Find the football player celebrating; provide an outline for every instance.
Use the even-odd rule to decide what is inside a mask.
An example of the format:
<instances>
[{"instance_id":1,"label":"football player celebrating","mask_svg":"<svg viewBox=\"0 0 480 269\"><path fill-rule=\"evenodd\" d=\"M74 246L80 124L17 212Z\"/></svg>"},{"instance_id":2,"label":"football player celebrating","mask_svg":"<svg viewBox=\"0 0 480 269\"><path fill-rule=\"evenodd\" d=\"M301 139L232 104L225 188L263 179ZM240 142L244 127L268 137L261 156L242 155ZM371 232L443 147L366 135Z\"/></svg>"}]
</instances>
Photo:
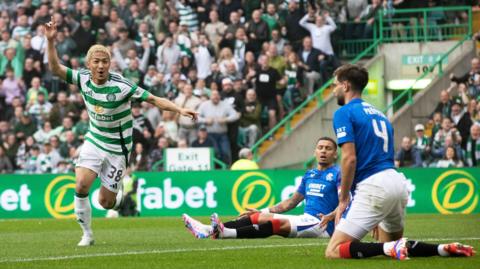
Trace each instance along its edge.
<instances>
[{"instance_id":1,"label":"football player celebrating","mask_svg":"<svg viewBox=\"0 0 480 269\"><path fill-rule=\"evenodd\" d=\"M249 209L238 218L234 220L222 223L215 212L211 217L212 225L205 225L185 214L183 216L185 225L196 238L206 238L211 236L216 239L237 238L263 238L275 235L286 237L309 238L326 238L330 237L334 229L333 219L335 215L334 211L338 204L338 196L337 192L340 181L339 167L334 164L337 156L337 146L334 140L328 137L322 137L317 142L315 149L315 156L318 163L316 168L307 171L303 177L300 185L295 193L289 198L270 208L265 208L261 210ZM294 208L305 199L304 215L291 215L281 214Z\"/></svg>"},{"instance_id":2,"label":"football player celebrating","mask_svg":"<svg viewBox=\"0 0 480 269\"><path fill-rule=\"evenodd\" d=\"M85 141L81 148L75 171L76 182L74 202L74 209L77 220L83 231L83 236L77 246L89 246L94 244L93 233L91 227L91 205L88 197L90 188L94 180L99 177L102 185L99 195L99 204L106 209L115 209L120 206L122 199L122 181L128 162L128 157L132 147L132 122L131 101L136 100L149 102L159 108L175 112L196 119L197 113L191 110L179 107L168 100L153 95L129 81L120 75L110 72L111 55L108 49L101 45L94 45L88 51L86 57L87 70L73 70L60 64L55 47L55 39L57 31L57 24L53 19L45 25L48 44L48 53L49 67L53 74L66 82L77 86L84 100L89 116L89 129L85 137Z\"/></svg>"},{"instance_id":3,"label":"football player celebrating","mask_svg":"<svg viewBox=\"0 0 480 269\"><path fill-rule=\"evenodd\" d=\"M335 113L333 120L334 130L342 153L341 168L341 186L339 194L339 203L336 213L336 228L326 250L326 256L330 258L362 258L380 255L386 255L401 260L406 259L410 256L473 256L473 247L456 243L436 245L413 241L409 241L403 237L405 209L409 195L404 175L395 170L394 163L393 129L387 117L373 106L361 99L362 91L368 83L368 71L364 68L354 65L344 65L336 70L334 74L334 94L340 107ZM375 231L377 237L382 243L364 243L359 241L371 230ZM354 194L352 201L348 194L349 190Z\"/></svg>"}]
</instances>

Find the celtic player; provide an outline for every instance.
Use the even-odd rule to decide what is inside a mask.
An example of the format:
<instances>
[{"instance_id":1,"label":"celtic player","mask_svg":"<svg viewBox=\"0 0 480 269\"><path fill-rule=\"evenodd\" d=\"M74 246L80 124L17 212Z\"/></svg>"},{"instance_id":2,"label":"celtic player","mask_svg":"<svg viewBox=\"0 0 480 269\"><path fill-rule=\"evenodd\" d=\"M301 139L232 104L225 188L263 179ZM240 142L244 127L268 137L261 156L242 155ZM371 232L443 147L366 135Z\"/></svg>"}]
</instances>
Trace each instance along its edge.
<instances>
[{"instance_id":1,"label":"celtic player","mask_svg":"<svg viewBox=\"0 0 480 269\"><path fill-rule=\"evenodd\" d=\"M75 172L76 176L76 185L74 203L77 220L83 231L83 237L77 246L88 246L94 243L91 225L91 206L88 197L89 190L97 175L101 180L102 185L99 195L99 203L106 209L118 208L121 202L122 194L121 188L122 181L128 161L128 157L132 147L132 123L131 104L132 100L146 101L161 109L172 111L196 119L197 113L188 109L181 108L166 99L157 97L153 95L117 74L109 72L111 57L109 50L105 47L100 45L94 45L88 50L85 63L88 69L77 71L60 64L55 47L54 41L57 33L57 23L53 19L45 25L48 44L48 54L49 66L53 74L71 84L77 85L83 97L90 119L88 132L85 136L85 141L81 148Z\"/></svg>"}]
</instances>

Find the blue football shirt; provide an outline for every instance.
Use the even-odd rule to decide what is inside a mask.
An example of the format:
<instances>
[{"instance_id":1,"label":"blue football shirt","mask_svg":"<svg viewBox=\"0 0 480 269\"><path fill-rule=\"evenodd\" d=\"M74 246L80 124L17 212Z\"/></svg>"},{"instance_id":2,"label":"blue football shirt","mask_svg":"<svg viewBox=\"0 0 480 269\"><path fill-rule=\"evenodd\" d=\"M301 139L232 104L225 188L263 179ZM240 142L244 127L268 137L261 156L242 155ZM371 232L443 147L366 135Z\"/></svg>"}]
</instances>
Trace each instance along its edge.
<instances>
[{"instance_id":1,"label":"blue football shirt","mask_svg":"<svg viewBox=\"0 0 480 269\"><path fill-rule=\"evenodd\" d=\"M312 169L307 171L303 177L301 183L296 191L304 196L305 202L304 212L318 218L317 214L321 213L325 215L335 210L338 204L338 189L340 185L341 176L340 175L340 168L336 165L335 165L325 170ZM334 228L334 223L330 222L327 227L327 232L332 236Z\"/></svg>"},{"instance_id":2,"label":"blue football shirt","mask_svg":"<svg viewBox=\"0 0 480 269\"><path fill-rule=\"evenodd\" d=\"M337 110L334 115L333 122L333 126L337 138L337 142L340 146L345 143L350 142L355 143L356 157L357 162L355 174L352 187L352 192L357 184L368 177L376 173L387 169L394 168L394 150L393 129L387 117L381 112L368 103L358 98L352 100L347 104Z\"/></svg>"}]
</instances>

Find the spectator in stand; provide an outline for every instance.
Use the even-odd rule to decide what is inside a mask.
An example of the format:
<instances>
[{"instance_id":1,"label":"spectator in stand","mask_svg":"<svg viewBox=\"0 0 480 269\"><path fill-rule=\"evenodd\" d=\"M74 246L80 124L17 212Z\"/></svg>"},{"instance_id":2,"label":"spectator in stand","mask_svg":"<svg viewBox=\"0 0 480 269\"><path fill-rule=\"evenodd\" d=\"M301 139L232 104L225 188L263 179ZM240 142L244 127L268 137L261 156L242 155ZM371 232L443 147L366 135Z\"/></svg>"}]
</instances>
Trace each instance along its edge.
<instances>
[{"instance_id":1,"label":"spectator in stand","mask_svg":"<svg viewBox=\"0 0 480 269\"><path fill-rule=\"evenodd\" d=\"M61 136L59 140L63 142L60 144L59 151L60 155L64 158L69 158L71 149L75 149L79 147L80 146L80 142L76 139L74 132L71 130L65 130L63 134L64 139L62 140Z\"/></svg>"},{"instance_id":2,"label":"spectator in stand","mask_svg":"<svg viewBox=\"0 0 480 269\"><path fill-rule=\"evenodd\" d=\"M412 142L410 138L405 136L406 137L403 137L401 146L400 150L396 153L395 160L395 165L397 168L402 167L422 167L422 160L421 155L417 148L412 146Z\"/></svg>"},{"instance_id":3,"label":"spectator in stand","mask_svg":"<svg viewBox=\"0 0 480 269\"><path fill-rule=\"evenodd\" d=\"M300 5L295 1L288 1L288 12L285 19L285 25L281 33L286 33L287 40L291 43L295 51L301 50L302 45L302 41L304 37L308 35L308 32L302 27L299 24L300 21L305 14L305 10L304 5L305 1L300 1Z\"/></svg>"},{"instance_id":4,"label":"spectator in stand","mask_svg":"<svg viewBox=\"0 0 480 269\"><path fill-rule=\"evenodd\" d=\"M327 12L328 12L329 16L336 22L345 22L346 18L345 10L346 9L342 8L342 4L338 1L332 0L324 0L320 5L322 11Z\"/></svg>"},{"instance_id":5,"label":"spectator in stand","mask_svg":"<svg viewBox=\"0 0 480 269\"><path fill-rule=\"evenodd\" d=\"M463 163L460 158L457 154L455 147L451 146L447 146L443 158L437 162L435 166L438 168L458 168L463 167Z\"/></svg>"},{"instance_id":6,"label":"spectator in stand","mask_svg":"<svg viewBox=\"0 0 480 269\"><path fill-rule=\"evenodd\" d=\"M413 146L420 152L422 159L422 160L426 161L427 160L431 150L430 145L431 143L429 137L425 135L425 128L423 124L417 124L414 129L415 131L415 138L413 142Z\"/></svg>"},{"instance_id":7,"label":"spectator in stand","mask_svg":"<svg viewBox=\"0 0 480 269\"><path fill-rule=\"evenodd\" d=\"M254 89L249 89L246 93L246 99L243 108L241 112L241 116L239 124L239 133L242 140L241 145L250 148L254 145L258 138L260 134L261 126L261 117L262 109L261 104L257 101L256 93Z\"/></svg>"},{"instance_id":8,"label":"spectator in stand","mask_svg":"<svg viewBox=\"0 0 480 269\"><path fill-rule=\"evenodd\" d=\"M237 159L233 156L236 156L239 149L237 144L238 138L239 119L240 119L242 109L244 106L244 98L238 93L233 90L233 81L229 78L224 78L222 81L222 88L221 97L223 101L231 105L237 113L238 117L237 118L238 120L227 123L229 141L231 141L230 145L232 156L234 160Z\"/></svg>"},{"instance_id":9,"label":"spectator in stand","mask_svg":"<svg viewBox=\"0 0 480 269\"><path fill-rule=\"evenodd\" d=\"M28 23L28 16L26 15L22 15L18 17L17 22L17 26L13 29L12 34L12 38L19 41L22 41L25 35L30 34L30 27Z\"/></svg>"},{"instance_id":10,"label":"spectator in stand","mask_svg":"<svg viewBox=\"0 0 480 269\"><path fill-rule=\"evenodd\" d=\"M40 154L40 149L38 145L35 144L31 146L29 150L29 154L26 156L26 160L24 165L23 166L22 172L29 174L37 174L42 172L40 168L40 164L38 158Z\"/></svg>"},{"instance_id":11,"label":"spectator in stand","mask_svg":"<svg viewBox=\"0 0 480 269\"><path fill-rule=\"evenodd\" d=\"M147 155L145 151L142 143L136 143L134 149L131 154L131 157L129 158L130 164L132 171L148 171L148 167L147 166L148 164Z\"/></svg>"},{"instance_id":12,"label":"spectator in stand","mask_svg":"<svg viewBox=\"0 0 480 269\"><path fill-rule=\"evenodd\" d=\"M273 29L271 33L272 38L271 39L270 43L271 45L275 45L276 49L279 54L283 54L284 50L284 48L288 43L289 45L289 41L285 39L281 36L280 30L276 29Z\"/></svg>"},{"instance_id":13,"label":"spectator in stand","mask_svg":"<svg viewBox=\"0 0 480 269\"><path fill-rule=\"evenodd\" d=\"M230 20L230 14L234 12L238 12L242 11L242 5L241 1L235 0L222 0L218 6L218 8L219 16L220 20L226 24L229 24L233 22L231 21Z\"/></svg>"},{"instance_id":14,"label":"spectator in stand","mask_svg":"<svg viewBox=\"0 0 480 269\"><path fill-rule=\"evenodd\" d=\"M365 21L364 29L363 31L363 35L359 37L366 39L373 39L374 24L378 14L381 12L383 7L382 0L372 0L370 4L363 10L362 11L359 17L356 22L360 23L361 21Z\"/></svg>"},{"instance_id":15,"label":"spectator in stand","mask_svg":"<svg viewBox=\"0 0 480 269\"><path fill-rule=\"evenodd\" d=\"M224 39L233 39L238 28L243 27L243 25L240 21L240 16L238 12L234 11L230 13L230 22L227 26L225 33Z\"/></svg>"},{"instance_id":16,"label":"spectator in stand","mask_svg":"<svg viewBox=\"0 0 480 269\"><path fill-rule=\"evenodd\" d=\"M204 29L205 34L208 36L208 40L210 40L217 49L219 44L225 32L227 27L226 24L219 20L218 12L215 10L211 10L209 16L210 22L206 24L205 28Z\"/></svg>"},{"instance_id":17,"label":"spectator in stand","mask_svg":"<svg viewBox=\"0 0 480 269\"><path fill-rule=\"evenodd\" d=\"M268 129L272 129L277 123L277 115L278 105L276 96L277 94L276 85L282 78L280 74L276 70L272 68L268 65L268 57L264 55L261 55L258 60L260 67L257 71L247 74L247 79L255 77L255 88L257 95L258 100L264 109L267 109L269 118L268 125Z\"/></svg>"},{"instance_id":18,"label":"spectator in stand","mask_svg":"<svg viewBox=\"0 0 480 269\"><path fill-rule=\"evenodd\" d=\"M206 125L201 124L198 130L197 139L192 142L190 146L194 148L202 147L206 147L211 148L214 150L216 157L221 156L221 152L219 150L218 146L215 141L208 134Z\"/></svg>"},{"instance_id":19,"label":"spectator in stand","mask_svg":"<svg viewBox=\"0 0 480 269\"><path fill-rule=\"evenodd\" d=\"M42 76L42 72L41 63L38 61L34 61L34 59L30 58L26 58L25 61L23 73L23 80L26 87L26 88L30 88L31 86L31 81L32 81L34 77L40 77Z\"/></svg>"},{"instance_id":20,"label":"spectator in stand","mask_svg":"<svg viewBox=\"0 0 480 269\"><path fill-rule=\"evenodd\" d=\"M21 117L20 122L19 122L14 126L14 130L13 130L16 135L16 137L20 139L24 139L28 137L33 135L36 131L37 128L30 115L28 112L24 112Z\"/></svg>"},{"instance_id":21,"label":"spectator in stand","mask_svg":"<svg viewBox=\"0 0 480 269\"><path fill-rule=\"evenodd\" d=\"M185 107L196 111L201 103L201 100L197 97L193 95L193 87L189 84L185 84L183 87L182 92L175 100L175 104L182 108ZM191 144L196 138L197 132L195 123L189 118L179 115L178 118L178 138L185 139Z\"/></svg>"},{"instance_id":22,"label":"spectator in stand","mask_svg":"<svg viewBox=\"0 0 480 269\"><path fill-rule=\"evenodd\" d=\"M248 148L242 148L239 153L239 160L238 160L231 166L231 170L258 170L259 168L258 164L254 161L253 160L253 155L252 151Z\"/></svg>"},{"instance_id":23,"label":"spectator in stand","mask_svg":"<svg viewBox=\"0 0 480 269\"><path fill-rule=\"evenodd\" d=\"M59 126L63 119L64 118L68 116L72 117L75 119L78 115L77 116L78 111L74 104L70 102L67 98L67 93L65 92L59 92L57 95L57 101L53 106L51 111L50 112L49 120L52 124L53 128Z\"/></svg>"},{"instance_id":24,"label":"spectator in stand","mask_svg":"<svg viewBox=\"0 0 480 269\"><path fill-rule=\"evenodd\" d=\"M152 142L154 130L151 124L148 119L144 116L142 112L140 103L137 102L132 105L133 124L132 141L136 144L138 141L144 145L144 148L149 148Z\"/></svg>"},{"instance_id":25,"label":"spectator in stand","mask_svg":"<svg viewBox=\"0 0 480 269\"><path fill-rule=\"evenodd\" d=\"M32 80L32 84L31 88L29 88L26 94L26 106L27 110L29 108L36 103L38 95L41 91L44 95L44 96L48 97L48 92L46 88L42 87L40 78L35 76Z\"/></svg>"},{"instance_id":26,"label":"spectator in stand","mask_svg":"<svg viewBox=\"0 0 480 269\"><path fill-rule=\"evenodd\" d=\"M465 160L468 167L480 167L480 123L476 123L471 126L470 131L470 135L467 140L465 151Z\"/></svg>"},{"instance_id":27,"label":"spectator in stand","mask_svg":"<svg viewBox=\"0 0 480 269\"><path fill-rule=\"evenodd\" d=\"M3 146L5 150L7 156L15 169L18 167L16 160L16 154L20 145L20 144L15 135L16 134L10 133L3 142Z\"/></svg>"},{"instance_id":28,"label":"spectator in stand","mask_svg":"<svg viewBox=\"0 0 480 269\"><path fill-rule=\"evenodd\" d=\"M209 44L209 40L205 34L200 34L197 46L193 48L193 51L195 59L197 71L197 75L199 79L205 79L211 75L211 65L215 59L215 50L213 46Z\"/></svg>"},{"instance_id":29,"label":"spectator in stand","mask_svg":"<svg viewBox=\"0 0 480 269\"><path fill-rule=\"evenodd\" d=\"M157 127L155 131L155 137L159 137L163 136L168 139L170 145L175 145L177 144L179 139L178 136L179 132L178 131L178 125L176 119L176 117L174 113L169 111L163 111L162 116L162 120L157 126Z\"/></svg>"},{"instance_id":30,"label":"spectator in stand","mask_svg":"<svg viewBox=\"0 0 480 269\"><path fill-rule=\"evenodd\" d=\"M91 18L88 14L81 17L81 23L79 28L74 32L72 37L76 44L77 45L75 53L75 56L84 56L87 52L90 47L95 44L96 40L96 30L92 28L91 22Z\"/></svg>"},{"instance_id":31,"label":"spectator in stand","mask_svg":"<svg viewBox=\"0 0 480 269\"><path fill-rule=\"evenodd\" d=\"M5 174L12 173L13 171L13 166L10 160L6 154L5 148L1 145L0 146L0 174Z\"/></svg>"},{"instance_id":32,"label":"spectator in stand","mask_svg":"<svg viewBox=\"0 0 480 269\"><path fill-rule=\"evenodd\" d=\"M59 162L63 160L63 158L55 151L53 151L51 144L47 141L43 146L43 152L39 155L38 159L39 161L40 169L39 169L41 173L50 173L54 172L56 167L57 167Z\"/></svg>"},{"instance_id":33,"label":"spectator in stand","mask_svg":"<svg viewBox=\"0 0 480 269\"><path fill-rule=\"evenodd\" d=\"M298 53L300 60L300 65L304 70L304 77L306 81L305 85L307 90L308 95L313 94L315 86L318 82L322 77L320 73L321 69L320 62L325 60L325 54L318 50L313 48L312 41L311 37L305 37L303 40L303 47ZM324 84L321 81L320 84Z\"/></svg>"},{"instance_id":34,"label":"spectator in stand","mask_svg":"<svg viewBox=\"0 0 480 269\"><path fill-rule=\"evenodd\" d=\"M45 143L49 141L50 137L54 136L54 134L50 121L45 121L42 126L42 128L35 132L33 136L36 141L41 144Z\"/></svg>"},{"instance_id":35,"label":"spectator in stand","mask_svg":"<svg viewBox=\"0 0 480 269\"><path fill-rule=\"evenodd\" d=\"M62 63L63 64L67 64L74 53L77 47L77 45L73 39L69 36L64 33L69 31L67 27L64 31L58 31L56 38L56 48L58 56Z\"/></svg>"},{"instance_id":36,"label":"spectator in stand","mask_svg":"<svg viewBox=\"0 0 480 269\"><path fill-rule=\"evenodd\" d=\"M84 139L84 137L88 131L89 127L89 118L88 113L86 109L83 109L80 115L80 119L75 125L73 129L76 137L80 140L83 141Z\"/></svg>"},{"instance_id":37,"label":"spectator in stand","mask_svg":"<svg viewBox=\"0 0 480 269\"><path fill-rule=\"evenodd\" d=\"M331 43L330 36L336 29L336 25L332 18L326 13L322 15L320 14L315 14L314 9L307 14L300 20L299 24L310 32L310 35L312 39L312 46L316 49L322 52L328 56L333 56L334 54L333 48ZM313 23L309 22L309 20L315 22Z\"/></svg>"},{"instance_id":38,"label":"spectator in stand","mask_svg":"<svg viewBox=\"0 0 480 269\"><path fill-rule=\"evenodd\" d=\"M442 121L441 129L437 132L434 138L433 143L433 147L436 151L437 150L444 147L446 137L450 135L453 140L454 144L460 145L461 141L461 136L459 132L454 126L451 119L448 117L444 117ZM439 157L443 156L443 154L439 156Z\"/></svg>"},{"instance_id":39,"label":"spectator in stand","mask_svg":"<svg viewBox=\"0 0 480 269\"><path fill-rule=\"evenodd\" d=\"M163 150L169 147L169 143L167 138L163 137L159 137L157 141L156 147L152 150L148 156L148 170L151 171L160 171L164 170L162 165L158 165L154 167L157 162L163 159Z\"/></svg>"},{"instance_id":40,"label":"spectator in stand","mask_svg":"<svg viewBox=\"0 0 480 269\"><path fill-rule=\"evenodd\" d=\"M31 105L28 111L33 117L37 126L37 128L41 128L41 126L43 126L44 121L48 119L48 116L52 108L53 107L51 103L47 100L48 96L44 91L39 91L37 94L36 100L33 105Z\"/></svg>"},{"instance_id":41,"label":"spectator in stand","mask_svg":"<svg viewBox=\"0 0 480 269\"><path fill-rule=\"evenodd\" d=\"M199 27L199 23L198 21L197 14L194 10L195 6L186 0L178 0L177 2L176 0L175 8L178 12L179 16L180 24L184 24L188 26L188 31L193 32L198 31Z\"/></svg>"},{"instance_id":42,"label":"spectator in stand","mask_svg":"<svg viewBox=\"0 0 480 269\"><path fill-rule=\"evenodd\" d=\"M451 106L452 102L449 94L447 90L442 90L440 94L440 101L437 105L434 111L434 112L438 112L442 113L442 116L445 117L449 117L451 113Z\"/></svg>"},{"instance_id":43,"label":"spectator in stand","mask_svg":"<svg viewBox=\"0 0 480 269\"><path fill-rule=\"evenodd\" d=\"M442 113L440 112L434 112L433 117L431 121L429 121L432 127L432 132L430 138L431 138L431 142L433 142L433 140L436 134L442 127L441 127L443 119Z\"/></svg>"},{"instance_id":44,"label":"spectator in stand","mask_svg":"<svg viewBox=\"0 0 480 269\"><path fill-rule=\"evenodd\" d=\"M221 159L227 164L231 164L231 157L230 144L227 133L228 132L227 125L229 123L238 120L239 116L238 114L230 104L221 100L220 92L212 90L211 99L201 104L198 111L199 113L199 117L198 122L206 125L210 137L215 141L219 148Z\"/></svg>"},{"instance_id":45,"label":"spectator in stand","mask_svg":"<svg viewBox=\"0 0 480 269\"><path fill-rule=\"evenodd\" d=\"M247 23L246 26L250 45L252 46L255 55L259 55L263 42L267 41L269 32L268 31L268 25L261 18L261 10L254 10L252 14L252 20Z\"/></svg>"},{"instance_id":46,"label":"spectator in stand","mask_svg":"<svg viewBox=\"0 0 480 269\"><path fill-rule=\"evenodd\" d=\"M360 16L362 12L366 8L368 4L368 0L347 0L345 8L347 17L346 16L347 22L345 33L345 39L357 39L361 37L362 33L363 26L360 22ZM405 0L398 0L394 2L402 2Z\"/></svg>"},{"instance_id":47,"label":"spectator in stand","mask_svg":"<svg viewBox=\"0 0 480 269\"><path fill-rule=\"evenodd\" d=\"M32 153L36 153L37 152L32 152L31 150L33 146L38 146L35 141L31 136L29 136L22 140L20 140L20 144L16 153L15 157L16 165L17 163L17 168L21 170L21 172L25 172L27 168L27 165L29 165L31 169L33 166L28 162L32 160L31 159ZM38 153L39 155L39 150Z\"/></svg>"},{"instance_id":48,"label":"spectator in stand","mask_svg":"<svg viewBox=\"0 0 480 269\"><path fill-rule=\"evenodd\" d=\"M459 77L457 77L452 73L450 76L451 81L456 82L456 83L465 85L468 89L469 97L475 99L480 95L480 90L478 85L480 84L480 58L478 57L474 57L471 61L471 68L468 72L463 75Z\"/></svg>"},{"instance_id":49,"label":"spectator in stand","mask_svg":"<svg viewBox=\"0 0 480 269\"><path fill-rule=\"evenodd\" d=\"M23 81L17 78L15 78L13 69L9 68L7 68L6 72L6 76L1 83L0 90L0 96L5 96L5 102L8 106L12 104L12 100L16 97L18 97L21 101L23 103L25 99L24 97L25 91L25 89Z\"/></svg>"},{"instance_id":50,"label":"spectator in stand","mask_svg":"<svg viewBox=\"0 0 480 269\"><path fill-rule=\"evenodd\" d=\"M472 125L472 121L469 113L464 109L462 100L461 99L457 97L458 98L454 98L451 108L451 119L453 120L453 124L457 127L456 128L459 132L462 140L461 144L462 148L465 148L469 134L471 125Z\"/></svg>"},{"instance_id":51,"label":"spectator in stand","mask_svg":"<svg viewBox=\"0 0 480 269\"><path fill-rule=\"evenodd\" d=\"M157 50L156 57L157 57L156 62L157 70L164 73L169 74L173 65L179 61L181 54L180 47L176 43L172 37L166 37L165 41L164 41L163 45L159 46Z\"/></svg>"},{"instance_id":52,"label":"spectator in stand","mask_svg":"<svg viewBox=\"0 0 480 269\"><path fill-rule=\"evenodd\" d=\"M261 19L267 23L269 32L269 37L267 38L271 39L271 34L274 29L279 29L281 24L283 24L283 21L277 13L276 7L274 3L268 3L266 9L266 13L265 13L261 15Z\"/></svg>"}]
</instances>

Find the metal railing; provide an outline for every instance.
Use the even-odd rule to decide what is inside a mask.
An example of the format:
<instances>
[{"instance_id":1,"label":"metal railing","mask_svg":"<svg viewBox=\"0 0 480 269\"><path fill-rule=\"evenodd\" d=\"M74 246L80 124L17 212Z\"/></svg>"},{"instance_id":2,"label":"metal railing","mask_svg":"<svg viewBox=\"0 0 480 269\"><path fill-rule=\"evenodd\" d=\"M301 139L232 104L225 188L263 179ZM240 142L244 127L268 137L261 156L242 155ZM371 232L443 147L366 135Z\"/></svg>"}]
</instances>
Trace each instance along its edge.
<instances>
[{"instance_id":1,"label":"metal railing","mask_svg":"<svg viewBox=\"0 0 480 269\"><path fill-rule=\"evenodd\" d=\"M438 70L438 77L442 78L444 74L443 69L443 63L448 56L459 47L467 40L471 38L467 34L463 39L458 42L445 53L434 63L427 68L429 69L425 69L425 72L415 79L414 83L407 89L393 99L391 103L387 105L387 107L382 111L386 114L388 114L389 110L400 103L405 98L403 97L407 96L406 102L399 106L401 107L405 104L409 105L413 104L414 88L415 84L419 81L423 79L430 74L436 69Z\"/></svg>"},{"instance_id":2,"label":"metal railing","mask_svg":"<svg viewBox=\"0 0 480 269\"><path fill-rule=\"evenodd\" d=\"M333 81L333 78L328 81L318 90L304 101L285 117L275 126L270 130L259 140L253 145L251 149L254 155L254 159L258 161L258 152L260 145L266 141L277 132L280 128L284 127L285 129L284 135L289 135L292 129L291 122L293 118L296 114L300 112L313 100L317 100L317 106L320 107L324 104L323 95L326 89L329 88ZM380 44L380 40L377 40L355 58L351 63L356 63L371 52L372 50L376 50L379 44Z\"/></svg>"},{"instance_id":3,"label":"metal railing","mask_svg":"<svg viewBox=\"0 0 480 269\"><path fill-rule=\"evenodd\" d=\"M352 59L376 40L381 39L382 43L401 42L423 42L459 39L466 35L471 35L472 31L472 12L471 7L465 6L460 6L456 7L437 7L425 9L404 9L389 11L384 9L377 13L376 21L372 26L372 37L360 36L356 39L339 40L333 44L336 51L339 56L345 59ZM365 21L359 22L349 22L338 24L340 31L342 34L350 29L356 29L355 31L358 35L358 28L362 33L365 26ZM449 13L454 13L457 12L464 12L468 15L468 20L462 23L450 23L447 19ZM356 33L346 33L347 37Z\"/></svg>"},{"instance_id":4,"label":"metal railing","mask_svg":"<svg viewBox=\"0 0 480 269\"><path fill-rule=\"evenodd\" d=\"M462 39L451 48L439 59L420 75L410 87L399 95L384 109L384 114L401 102L403 98L407 95L407 101L400 106L407 104L410 105L413 103L413 90L415 83L424 78L438 66L438 74L441 78L444 75L443 70L443 62L449 55L466 41L472 34L472 11L471 7L465 6L458 7L439 7L424 9L411 9L397 10L391 14L380 12L377 17L378 22L378 26L373 28L379 31L374 30L373 36L373 40L363 39L337 42L346 47L344 51L340 47L340 55L348 57L356 53L355 49L364 46L365 43L372 42L377 46L382 43L399 42L420 42L439 41L451 39ZM468 19L466 23L452 24L437 24L442 12L444 16L446 12L467 12ZM406 35L400 36L400 39L394 37L393 32L403 30L398 28L398 24L402 24ZM422 16L413 16L413 20L409 18L395 18L395 15L407 14L411 17L412 13L418 13ZM315 161L314 155L303 164L304 168L310 167ZM316 92L321 96L326 88L331 84L331 80ZM370 46L362 52L363 56L367 55L372 50ZM298 111L294 110L286 117L295 115ZM352 50L345 46L353 47L353 54L349 54ZM255 159L258 159L257 152L254 151ZM351 63L356 63L357 57ZM257 148L262 143L256 143ZM348 53L341 53L346 50ZM312 100L306 100L307 103Z\"/></svg>"}]
</instances>

